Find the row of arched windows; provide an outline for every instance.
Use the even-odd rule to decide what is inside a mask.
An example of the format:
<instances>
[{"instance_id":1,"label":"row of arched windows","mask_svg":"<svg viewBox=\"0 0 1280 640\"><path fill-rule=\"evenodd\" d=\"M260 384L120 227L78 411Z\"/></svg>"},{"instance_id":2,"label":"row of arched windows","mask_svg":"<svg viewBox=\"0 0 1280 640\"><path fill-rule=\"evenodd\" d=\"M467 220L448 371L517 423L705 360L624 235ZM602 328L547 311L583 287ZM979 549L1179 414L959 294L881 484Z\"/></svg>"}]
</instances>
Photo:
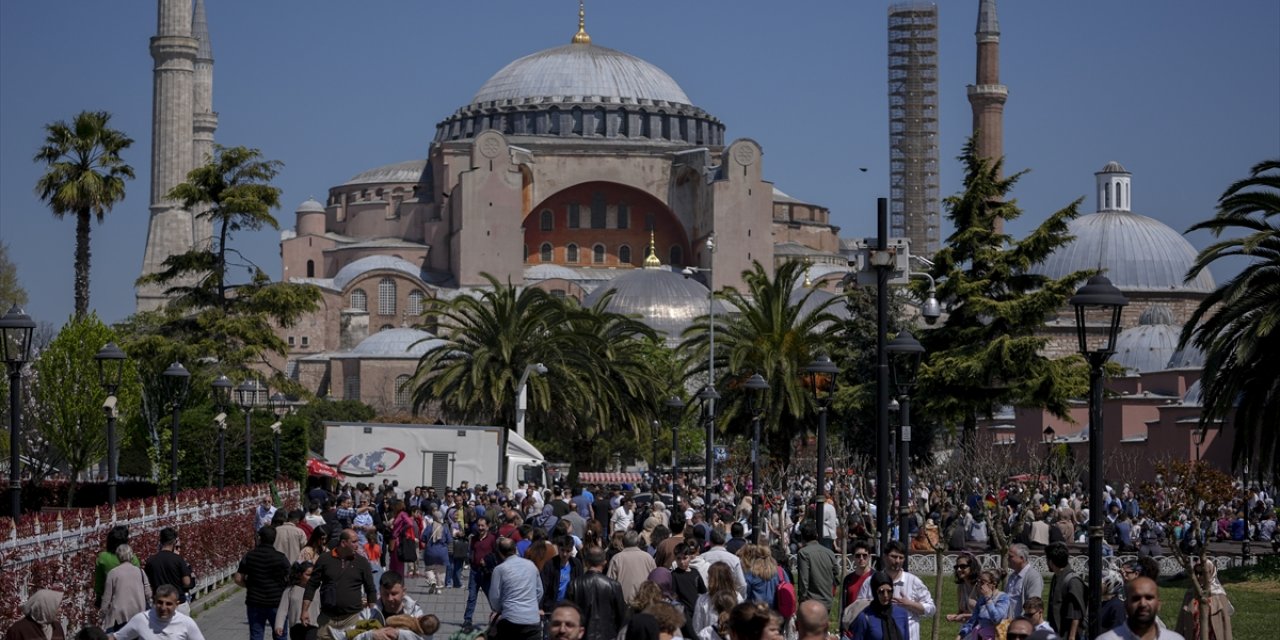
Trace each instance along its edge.
<instances>
[{"instance_id":1,"label":"row of arched windows","mask_svg":"<svg viewBox=\"0 0 1280 640\"><path fill-rule=\"evenodd\" d=\"M395 315L397 304L397 285L391 277L383 277L378 284L378 315ZM408 307L406 311L411 315L422 315L426 296L423 291L414 289L409 295L407 301ZM349 308L368 312L368 294L362 289L353 289L349 295Z\"/></svg>"},{"instance_id":2,"label":"row of arched windows","mask_svg":"<svg viewBox=\"0 0 1280 640\"><path fill-rule=\"evenodd\" d=\"M574 264L588 261L582 254L583 250L575 243L568 243L564 248L564 259L566 263ZM589 262L593 264L605 264L607 260L607 250L605 244L597 243L591 247ZM667 252L667 264L674 265L683 265L683 253L681 245L672 245ZM544 263L555 262L553 245L547 241L539 246L539 262ZM631 264L633 259L631 246L623 244L618 247L617 258L619 264ZM524 261L529 262L529 252L527 244L524 248Z\"/></svg>"}]
</instances>

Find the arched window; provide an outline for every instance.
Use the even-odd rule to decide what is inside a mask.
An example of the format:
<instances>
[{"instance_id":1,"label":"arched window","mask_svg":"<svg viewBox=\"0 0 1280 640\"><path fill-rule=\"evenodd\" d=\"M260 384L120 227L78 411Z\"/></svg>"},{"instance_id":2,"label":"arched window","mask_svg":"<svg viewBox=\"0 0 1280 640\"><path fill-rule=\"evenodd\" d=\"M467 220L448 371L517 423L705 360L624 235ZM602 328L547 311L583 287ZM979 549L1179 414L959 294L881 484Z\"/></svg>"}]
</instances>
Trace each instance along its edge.
<instances>
[{"instance_id":1,"label":"arched window","mask_svg":"<svg viewBox=\"0 0 1280 640\"><path fill-rule=\"evenodd\" d=\"M578 263L578 245L571 243L566 246L566 262L571 263Z\"/></svg>"},{"instance_id":2,"label":"arched window","mask_svg":"<svg viewBox=\"0 0 1280 640\"><path fill-rule=\"evenodd\" d=\"M350 295L349 306L350 308L362 311L367 311L367 294L361 289L357 289L352 291Z\"/></svg>"},{"instance_id":3,"label":"arched window","mask_svg":"<svg viewBox=\"0 0 1280 640\"><path fill-rule=\"evenodd\" d=\"M618 254L618 259L621 264L631 264L631 248L627 245L623 245L619 247Z\"/></svg>"},{"instance_id":4,"label":"arched window","mask_svg":"<svg viewBox=\"0 0 1280 640\"><path fill-rule=\"evenodd\" d=\"M345 377L344 390L344 400L360 400L360 380L359 376L353 375Z\"/></svg>"},{"instance_id":5,"label":"arched window","mask_svg":"<svg viewBox=\"0 0 1280 640\"><path fill-rule=\"evenodd\" d=\"M540 248L540 262L545 263L550 263L553 259L552 245L549 243L543 243Z\"/></svg>"},{"instance_id":6,"label":"arched window","mask_svg":"<svg viewBox=\"0 0 1280 640\"><path fill-rule=\"evenodd\" d=\"M553 212L549 210L543 210L540 215L540 229L543 231L552 231L554 227L553 219L554 221Z\"/></svg>"},{"instance_id":7,"label":"arched window","mask_svg":"<svg viewBox=\"0 0 1280 640\"><path fill-rule=\"evenodd\" d=\"M1107 183L1104 187L1105 193L1105 199L1104 208L1111 209L1111 184Z\"/></svg>"},{"instance_id":8,"label":"arched window","mask_svg":"<svg viewBox=\"0 0 1280 640\"><path fill-rule=\"evenodd\" d=\"M405 409L409 408L411 391L408 384L410 376L406 374L401 374L395 378L394 401L394 407L401 409Z\"/></svg>"},{"instance_id":9,"label":"arched window","mask_svg":"<svg viewBox=\"0 0 1280 640\"><path fill-rule=\"evenodd\" d=\"M593 246L593 255L592 260L594 264L603 264L605 261L605 246L602 244L597 244Z\"/></svg>"},{"instance_id":10,"label":"arched window","mask_svg":"<svg viewBox=\"0 0 1280 640\"><path fill-rule=\"evenodd\" d=\"M425 300L425 294L419 290L413 290L408 297L408 313L415 316L423 314L423 304Z\"/></svg>"},{"instance_id":11,"label":"arched window","mask_svg":"<svg viewBox=\"0 0 1280 640\"><path fill-rule=\"evenodd\" d=\"M311 278L315 277L315 265L314 260L307 260L306 265L306 277Z\"/></svg>"},{"instance_id":12,"label":"arched window","mask_svg":"<svg viewBox=\"0 0 1280 640\"><path fill-rule=\"evenodd\" d=\"M669 254L669 264L672 266L682 266L683 264L682 248L678 245L674 245L670 247Z\"/></svg>"},{"instance_id":13,"label":"arched window","mask_svg":"<svg viewBox=\"0 0 1280 640\"><path fill-rule=\"evenodd\" d=\"M378 286L378 311L379 315L394 315L396 312L396 286L393 279L387 277L381 279Z\"/></svg>"}]
</instances>

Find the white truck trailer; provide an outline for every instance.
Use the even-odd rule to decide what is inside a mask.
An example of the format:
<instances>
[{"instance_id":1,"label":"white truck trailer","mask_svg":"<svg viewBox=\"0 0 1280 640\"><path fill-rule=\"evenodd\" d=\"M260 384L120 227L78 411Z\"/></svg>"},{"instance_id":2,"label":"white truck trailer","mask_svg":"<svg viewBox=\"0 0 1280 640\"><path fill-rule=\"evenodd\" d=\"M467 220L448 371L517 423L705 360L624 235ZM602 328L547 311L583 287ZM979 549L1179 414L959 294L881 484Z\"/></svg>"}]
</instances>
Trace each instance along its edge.
<instances>
[{"instance_id":1,"label":"white truck trailer","mask_svg":"<svg viewBox=\"0 0 1280 640\"><path fill-rule=\"evenodd\" d=\"M468 481L472 486L534 482L545 486L545 458L533 445L513 431L493 426L325 422L324 454L343 475L359 479L396 480L402 490L417 486L434 486L439 493Z\"/></svg>"}]
</instances>

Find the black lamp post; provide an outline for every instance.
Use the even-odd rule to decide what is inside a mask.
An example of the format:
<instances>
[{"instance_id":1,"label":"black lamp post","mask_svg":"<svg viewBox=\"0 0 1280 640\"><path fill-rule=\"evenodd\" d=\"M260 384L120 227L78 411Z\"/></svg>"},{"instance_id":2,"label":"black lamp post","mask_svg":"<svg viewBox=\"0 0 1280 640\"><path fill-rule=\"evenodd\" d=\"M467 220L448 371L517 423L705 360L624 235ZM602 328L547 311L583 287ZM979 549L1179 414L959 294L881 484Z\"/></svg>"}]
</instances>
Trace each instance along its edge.
<instances>
[{"instance_id":1,"label":"black lamp post","mask_svg":"<svg viewBox=\"0 0 1280 640\"><path fill-rule=\"evenodd\" d=\"M230 398L233 386L229 379L224 375L220 375L212 384L215 404L219 413L215 419L216 426L218 430L218 486L220 493L225 487L225 453L226 409L230 404Z\"/></svg>"},{"instance_id":2,"label":"black lamp post","mask_svg":"<svg viewBox=\"0 0 1280 640\"><path fill-rule=\"evenodd\" d=\"M172 404L171 459L171 478L170 495L171 499L176 499L179 485L178 446L180 415L189 387L190 374L181 363L175 362L162 373L165 386Z\"/></svg>"},{"instance_id":3,"label":"black lamp post","mask_svg":"<svg viewBox=\"0 0 1280 640\"><path fill-rule=\"evenodd\" d=\"M752 491L753 497L751 517L752 543L759 544L759 514L761 503L760 462L761 417L763 412L763 393L769 389L769 384L759 373L755 373L747 381L744 386L747 391L748 407L752 416L753 426L752 465Z\"/></svg>"},{"instance_id":4,"label":"black lamp post","mask_svg":"<svg viewBox=\"0 0 1280 640\"><path fill-rule=\"evenodd\" d=\"M680 397L673 396L664 402L671 416L672 456L670 490L672 498L673 509L677 502L677 477L679 465L678 427L682 411L686 405Z\"/></svg>"},{"instance_id":5,"label":"black lamp post","mask_svg":"<svg viewBox=\"0 0 1280 640\"><path fill-rule=\"evenodd\" d=\"M1127 297L1104 276L1095 275L1069 299L1074 308L1080 353L1085 357L1090 367L1089 440L1090 490L1089 541L1089 578L1090 596L1089 637L1097 637L1101 632L1099 618L1101 599L1103 526L1102 493L1102 379L1104 363L1113 355L1123 307L1127 305Z\"/></svg>"},{"instance_id":6,"label":"black lamp post","mask_svg":"<svg viewBox=\"0 0 1280 640\"><path fill-rule=\"evenodd\" d=\"M650 475L652 479L653 490L656 494L660 476L660 468L658 451L660 422L657 418L653 418L650 423L651 429L651 437L652 453L650 465Z\"/></svg>"},{"instance_id":7,"label":"black lamp post","mask_svg":"<svg viewBox=\"0 0 1280 640\"><path fill-rule=\"evenodd\" d=\"M827 443L827 429L828 411L836 390L839 369L826 354L820 354L805 368L818 410L817 452L815 504L815 516L821 523L824 502Z\"/></svg>"},{"instance_id":8,"label":"black lamp post","mask_svg":"<svg viewBox=\"0 0 1280 640\"><path fill-rule=\"evenodd\" d=\"M877 422L876 525L879 535L877 553L883 566L884 551L889 541L889 513L890 509L889 472L890 445L889 440L889 370L886 347L889 308L888 289L890 276L894 266L894 256L888 252L888 204L886 198L877 198L877 247L871 254L870 262L876 271L877 281L877 370L876 382L877 388Z\"/></svg>"},{"instance_id":9,"label":"black lamp post","mask_svg":"<svg viewBox=\"0 0 1280 640\"><path fill-rule=\"evenodd\" d=\"M714 464L713 458L714 440L714 403L721 398L713 386L707 385L697 394L697 398L701 401L705 410L706 434L705 491L705 499L704 510L707 523L711 522L713 470Z\"/></svg>"},{"instance_id":10,"label":"black lamp post","mask_svg":"<svg viewBox=\"0 0 1280 640\"><path fill-rule=\"evenodd\" d=\"M13 305L0 320L0 343L2 343L3 357L8 369L10 402L10 478L9 482L10 504L10 515L16 528L21 513L20 456L21 403L22 367L30 360L33 334L35 323L19 306Z\"/></svg>"},{"instance_id":11,"label":"black lamp post","mask_svg":"<svg viewBox=\"0 0 1280 640\"><path fill-rule=\"evenodd\" d=\"M251 434L252 412L257 403L260 384L256 379L248 379L235 388L237 404L243 412L245 417L245 485L252 484L252 469Z\"/></svg>"},{"instance_id":12,"label":"black lamp post","mask_svg":"<svg viewBox=\"0 0 1280 640\"><path fill-rule=\"evenodd\" d=\"M273 433L274 445L274 454L275 478L279 478L280 474L280 438L282 430L282 420L288 415L291 410L287 399L282 393L278 392L271 396L269 400L271 408L277 419L270 427Z\"/></svg>"},{"instance_id":13,"label":"black lamp post","mask_svg":"<svg viewBox=\"0 0 1280 640\"><path fill-rule=\"evenodd\" d=\"M114 342L109 342L95 356L98 366L100 384L107 392L108 396L104 404L106 419L108 452L107 459L107 496L109 506L114 509L117 501L117 446L115 432L117 415L116 394L121 383L124 362L127 356Z\"/></svg>"},{"instance_id":14,"label":"black lamp post","mask_svg":"<svg viewBox=\"0 0 1280 640\"><path fill-rule=\"evenodd\" d=\"M1042 440L1045 446L1045 460L1042 471L1042 477L1037 480L1037 484L1042 485L1045 483L1044 476L1050 476L1050 489L1052 489L1052 485L1056 483L1056 478L1051 477L1050 472L1053 468L1051 463L1052 451L1052 447L1055 441L1056 433L1052 426L1046 426L1042 433L1043 437Z\"/></svg>"},{"instance_id":15,"label":"black lamp post","mask_svg":"<svg viewBox=\"0 0 1280 640\"><path fill-rule=\"evenodd\" d=\"M899 448L898 454L899 470L899 541L903 543L905 553L910 548L908 523L911 501L908 481L909 471L909 452L911 437L910 414L910 392L916 381L920 363L925 350L921 344L906 330L897 335L893 341L885 347L892 359L891 376L899 396L900 407Z\"/></svg>"}]
</instances>

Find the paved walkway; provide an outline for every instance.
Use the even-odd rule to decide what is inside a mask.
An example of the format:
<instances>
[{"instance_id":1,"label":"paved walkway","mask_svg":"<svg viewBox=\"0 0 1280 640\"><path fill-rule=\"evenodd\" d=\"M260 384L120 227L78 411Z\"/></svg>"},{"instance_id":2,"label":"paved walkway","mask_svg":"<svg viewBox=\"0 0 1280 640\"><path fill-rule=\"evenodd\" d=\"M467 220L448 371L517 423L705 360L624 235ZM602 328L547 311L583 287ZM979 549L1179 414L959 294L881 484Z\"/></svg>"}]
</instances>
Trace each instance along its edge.
<instances>
[{"instance_id":1,"label":"paved walkway","mask_svg":"<svg viewBox=\"0 0 1280 640\"><path fill-rule=\"evenodd\" d=\"M466 581L470 572L464 572L464 588L449 588L438 594L427 594L426 580L420 577L406 579L406 585L409 595L423 607L424 611L437 615L443 624L435 637L439 639L446 638L461 627L467 596ZM233 592L223 601L212 608L197 614L195 618L206 640L248 640L248 628L244 603L245 591L235 587ZM480 624L487 622L490 612L487 600L481 592L477 600L474 622Z\"/></svg>"}]
</instances>

